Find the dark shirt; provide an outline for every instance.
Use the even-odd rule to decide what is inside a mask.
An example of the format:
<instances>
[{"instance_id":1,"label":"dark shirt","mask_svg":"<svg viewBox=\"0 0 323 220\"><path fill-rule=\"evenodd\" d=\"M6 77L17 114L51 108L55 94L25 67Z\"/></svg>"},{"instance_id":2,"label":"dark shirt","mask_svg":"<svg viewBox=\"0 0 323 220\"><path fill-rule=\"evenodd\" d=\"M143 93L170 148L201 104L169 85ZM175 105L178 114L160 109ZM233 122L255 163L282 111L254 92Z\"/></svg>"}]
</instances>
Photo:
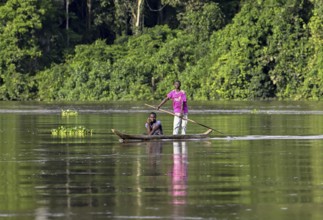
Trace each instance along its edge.
<instances>
[{"instance_id":1,"label":"dark shirt","mask_svg":"<svg viewBox=\"0 0 323 220\"><path fill-rule=\"evenodd\" d=\"M155 126L159 126L160 127L156 130L154 132L152 135L163 135L163 131L161 122L159 121L154 122L156 123L149 123L151 124L146 123L145 126L147 129L149 125L150 126L150 130L152 130Z\"/></svg>"}]
</instances>

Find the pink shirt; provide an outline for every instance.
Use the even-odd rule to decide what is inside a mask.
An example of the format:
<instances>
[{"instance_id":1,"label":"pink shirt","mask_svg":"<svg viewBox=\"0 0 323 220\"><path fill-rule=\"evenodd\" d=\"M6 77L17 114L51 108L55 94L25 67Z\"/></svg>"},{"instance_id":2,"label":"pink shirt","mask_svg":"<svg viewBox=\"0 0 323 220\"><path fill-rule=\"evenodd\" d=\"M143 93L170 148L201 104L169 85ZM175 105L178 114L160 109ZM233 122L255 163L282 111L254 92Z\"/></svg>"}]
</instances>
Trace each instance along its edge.
<instances>
[{"instance_id":1,"label":"pink shirt","mask_svg":"<svg viewBox=\"0 0 323 220\"><path fill-rule=\"evenodd\" d=\"M173 90L167 94L167 96L168 98L173 100L173 105L174 113L182 113L181 111L181 107L183 103L183 113L188 113L188 109L187 102L186 93L182 90L181 89L178 93L176 90Z\"/></svg>"}]
</instances>

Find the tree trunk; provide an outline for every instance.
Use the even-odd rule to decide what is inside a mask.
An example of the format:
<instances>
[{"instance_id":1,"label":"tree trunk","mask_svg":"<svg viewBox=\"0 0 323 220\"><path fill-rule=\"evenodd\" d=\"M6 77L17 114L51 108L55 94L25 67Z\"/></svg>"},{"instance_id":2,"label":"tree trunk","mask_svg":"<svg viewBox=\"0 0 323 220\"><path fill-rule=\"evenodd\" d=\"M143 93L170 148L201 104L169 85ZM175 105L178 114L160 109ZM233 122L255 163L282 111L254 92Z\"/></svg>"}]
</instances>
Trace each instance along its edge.
<instances>
[{"instance_id":1,"label":"tree trunk","mask_svg":"<svg viewBox=\"0 0 323 220\"><path fill-rule=\"evenodd\" d=\"M70 0L66 0L65 7L65 13L66 25L65 29L66 27L66 30L69 30L69 8Z\"/></svg>"},{"instance_id":2,"label":"tree trunk","mask_svg":"<svg viewBox=\"0 0 323 220\"><path fill-rule=\"evenodd\" d=\"M70 0L66 0L65 5L65 12L66 26L65 25L66 33L66 42L68 48L69 45L69 32L68 34L69 30L69 8Z\"/></svg>"},{"instance_id":3,"label":"tree trunk","mask_svg":"<svg viewBox=\"0 0 323 220\"><path fill-rule=\"evenodd\" d=\"M135 12L135 7L133 10L133 14L132 12L133 16L134 26L133 31L136 36L139 32L140 34L142 24L141 19L142 19L141 15L143 14L143 6L144 0L137 0L136 11Z\"/></svg>"},{"instance_id":4,"label":"tree trunk","mask_svg":"<svg viewBox=\"0 0 323 220\"><path fill-rule=\"evenodd\" d=\"M92 0L87 0L87 30L90 30L91 28L91 23L92 17L91 19L92 13L91 15L92 7Z\"/></svg>"},{"instance_id":5,"label":"tree trunk","mask_svg":"<svg viewBox=\"0 0 323 220\"><path fill-rule=\"evenodd\" d=\"M163 23L163 12L164 14L163 10L158 10L158 12L157 24L160 25ZM162 4L160 0L158 3L158 7L156 8L159 8L157 9L162 8Z\"/></svg>"}]
</instances>

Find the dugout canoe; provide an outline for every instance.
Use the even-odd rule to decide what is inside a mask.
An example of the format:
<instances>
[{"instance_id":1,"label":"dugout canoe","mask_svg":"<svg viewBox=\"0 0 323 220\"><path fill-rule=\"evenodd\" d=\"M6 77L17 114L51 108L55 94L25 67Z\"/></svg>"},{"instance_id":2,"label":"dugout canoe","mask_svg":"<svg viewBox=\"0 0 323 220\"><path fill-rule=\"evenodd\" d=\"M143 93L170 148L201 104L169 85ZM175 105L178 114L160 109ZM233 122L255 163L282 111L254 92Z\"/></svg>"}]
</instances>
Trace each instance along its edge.
<instances>
[{"instance_id":1,"label":"dugout canoe","mask_svg":"<svg viewBox=\"0 0 323 220\"><path fill-rule=\"evenodd\" d=\"M206 132L198 134L194 134L176 135L149 135L131 134L127 134L119 131L115 129L111 129L113 133L119 137L120 138L120 142L139 141L147 141L166 140L180 140L199 139L204 139L209 137L209 135L212 131L212 129L208 129Z\"/></svg>"}]
</instances>

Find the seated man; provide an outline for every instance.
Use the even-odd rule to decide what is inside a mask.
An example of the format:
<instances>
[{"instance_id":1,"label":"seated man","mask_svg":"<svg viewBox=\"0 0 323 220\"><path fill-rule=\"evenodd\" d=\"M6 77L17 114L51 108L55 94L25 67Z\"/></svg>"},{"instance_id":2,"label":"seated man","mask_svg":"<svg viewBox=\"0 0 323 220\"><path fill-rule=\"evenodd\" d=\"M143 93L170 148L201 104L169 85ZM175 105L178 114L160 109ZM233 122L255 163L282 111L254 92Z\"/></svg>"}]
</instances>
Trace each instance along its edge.
<instances>
[{"instance_id":1,"label":"seated man","mask_svg":"<svg viewBox=\"0 0 323 220\"><path fill-rule=\"evenodd\" d=\"M156 120L156 116L157 117L155 112L151 112L149 116L145 125L145 126L147 130L147 134L150 135L163 135L162 125L161 122Z\"/></svg>"}]
</instances>

